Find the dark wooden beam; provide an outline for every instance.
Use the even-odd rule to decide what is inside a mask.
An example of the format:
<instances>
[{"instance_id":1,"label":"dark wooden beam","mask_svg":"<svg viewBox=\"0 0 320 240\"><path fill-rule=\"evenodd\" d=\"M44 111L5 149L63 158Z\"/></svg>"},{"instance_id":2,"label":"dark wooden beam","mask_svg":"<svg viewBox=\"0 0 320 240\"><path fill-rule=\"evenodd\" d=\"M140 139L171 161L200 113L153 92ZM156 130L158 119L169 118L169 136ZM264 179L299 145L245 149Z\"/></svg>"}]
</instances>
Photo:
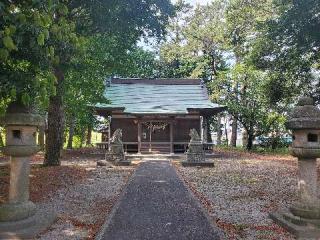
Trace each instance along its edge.
<instances>
[{"instance_id":1,"label":"dark wooden beam","mask_svg":"<svg viewBox=\"0 0 320 240\"><path fill-rule=\"evenodd\" d=\"M138 152L140 155L141 151L141 135L142 131L141 126L141 122L139 118L137 125L138 127Z\"/></svg>"},{"instance_id":2,"label":"dark wooden beam","mask_svg":"<svg viewBox=\"0 0 320 240\"><path fill-rule=\"evenodd\" d=\"M170 153L173 154L174 152L173 136L173 121L170 121Z\"/></svg>"}]
</instances>

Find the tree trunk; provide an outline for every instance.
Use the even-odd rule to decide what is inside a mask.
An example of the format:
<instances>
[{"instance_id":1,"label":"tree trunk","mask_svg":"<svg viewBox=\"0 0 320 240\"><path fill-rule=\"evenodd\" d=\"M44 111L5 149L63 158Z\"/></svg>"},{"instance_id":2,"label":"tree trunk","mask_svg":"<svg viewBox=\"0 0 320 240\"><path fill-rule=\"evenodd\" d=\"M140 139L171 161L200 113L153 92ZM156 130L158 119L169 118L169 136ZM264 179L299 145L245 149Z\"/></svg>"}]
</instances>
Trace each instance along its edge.
<instances>
[{"instance_id":1,"label":"tree trunk","mask_svg":"<svg viewBox=\"0 0 320 240\"><path fill-rule=\"evenodd\" d=\"M50 97L48 112L48 126L46 142L46 152L44 162L44 166L56 166L61 165L60 158L60 151L63 146L64 128L64 119L63 96L63 92L64 72L59 68L54 69L54 73L57 79L56 90L56 95Z\"/></svg>"},{"instance_id":2,"label":"tree trunk","mask_svg":"<svg viewBox=\"0 0 320 240\"><path fill-rule=\"evenodd\" d=\"M248 134L246 130L247 129L243 129L242 136L242 144L243 146L247 146L248 140Z\"/></svg>"},{"instance_id":3,"label":"tree trunk","mask_svg":"<svg viewBox=\"0 0 320 240\"><path fill-rule=\"evenodd\" d=\"M207 130L207 134L206 132L207 136L207 141L208 143L212 143L211 128L211 122L209 117L206 118Z\"/></svg>"},{"instance_id":4,"label":"tree trunk","mask_svg":"<svg viewBox=\"0 0 320 240\"><path fill-rule=\"evenodd\" d=\"M72 115L70 121L69 131L68 142L67 147L68 149L72 149L73 147L73 139L75 127L75 119L74 115Z\"/></svg>"},{"instance_id":5,"label":"tree trunk","mask_svg":"<svg viewBox=\"0 0 320 240\"><path fill-rule=\"evenodd\" d=\"M44 150L45 146L44 141L45 143L45 126L39 126L38 142L41 152L42 151Z\"/></svg>"},{"instance_id":6,"label":"tree trunk","mask_svg":"<svg viewBox=\"0 0 320 240\"><path fill-rule=\"evenodd\" d=\"M232 132L231 137L230 144L232 147L236 147L237 137L237 130L238 126L237 121L235 117L233 117L232 128Z\"/></svg>"},{"instance_id":7,"label":"tree trunk","mask_svg":"<svg viewBox=\"0 0 320 240\"><path fill-rule=\"evenodd\" d=\"M85 133L81 133L80 138L80 148L84 147L83 146L83 144L85 140Z\"/></svg>"},{"instance_id":8,"label":"tree trunk","mask_svg":"<svg viewBox=\"0 0 320 240\"><path fill-rule=\"evenodd\" d=\"M228 147L229 143L228 135L227 126L227 122L225 118L225 120L224 126L225 130L226 144Z\"/></svg>"},{"instance_id":9,"label":"tree trunk","mask_svg":"<svg viewBox=\"0 0 320 240\"><path fill-rule=\"evenodd\" d=\"M4 146L4 142L2 136L3 129L1 127L0 130L0 147Z\"/></svg>"},{"instance_id":10,"label":"tree trunk","mask_svg":"<svg viewBox=\"0 0 320 240\"><path fill-rule=\"evenodd\" d=\"M252 150L253 145L254 135L253 134L248 132L248 139L247 146L246 147L248 151Z\"/></svg>"},{"instance_id":11,"label":"tree trunk","mask_svg":"<svg viewBox=\"0 0 320 240\"><path fill-rule=\"evenodd\" d=\"M222 135L221 126L221 114L218 114L217 117L217 145L221 145L221 139Z\"/></svg>"},{"instance_id":12,"label":"tree trunk","mask_svg":"<svg viewBox=\"0 0 320 240\"><path fill-rule=\"evenodd\" d=\"M88 126L87 133L86 145L89 146L91 145L92 132L92 128L89 124Z\"/></svg>"}]
</instances>

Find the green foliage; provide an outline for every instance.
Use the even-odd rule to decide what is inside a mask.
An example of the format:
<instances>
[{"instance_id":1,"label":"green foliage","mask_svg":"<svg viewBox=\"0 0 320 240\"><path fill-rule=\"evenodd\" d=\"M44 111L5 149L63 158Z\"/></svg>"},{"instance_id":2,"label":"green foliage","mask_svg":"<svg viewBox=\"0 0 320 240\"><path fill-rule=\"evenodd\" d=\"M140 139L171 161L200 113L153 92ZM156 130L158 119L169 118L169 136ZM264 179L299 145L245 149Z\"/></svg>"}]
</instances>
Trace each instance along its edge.
<instances>
[{"instance_id":1,"label":"green foliage","mask_svg":"<svg viewBox=\"0 0 320 240\"><path fill-rule=\"evenodd\" d=\"M248 66L244 64L237 64L229 70L219 74L217 79L210 84L211 91L214 92L212 96L214 100L227 106L228 112L234 116L242 125L247 131L250 140L247 147L248 149L252 149L252 142L255 137L272 133L279 134L284 127L285 118L270 106L265 94L265 87L264 85L268 78L267 74L261 71L255 70L252 66Z\"/></svg>"},{"instance_id":2,"label":"green foliage","mask_svg":"<svg viewBox=\"0 0 320 240\"><path fill-rule=\"evenodd\" d=\"M77 128L81 128L94 123L89 105L106 101L103 96L105 77L113 74L146 75L152 72L153 66L147 66L153 55L133 47L141 36L150 36L160 39L165 33L165 26L174 9L169 0L133 1L111 1L107 0L77 1L46 0L44 1L6 1L0 3L0 111L4 111L9 102L17 100L25 104L39 105L41 112L46 112L51 96L59 95L66 108L67 119L70 115L79 118ZM140 57L140 63L136 63L134 58ZM130 60L126 59L130 55Z\"/></svg>"},{"instance_id":3,"label":"green foliage","mask_svg":"<svg viewBox=\"0 0 320 240\"><path fill-rule=\"evenodd\" d=\"M156 56L153 52L145 50L140 47L134 47L125 53L125 58L123 62L121 62L121 66L119 66L119 71L115 74L125 77L150 78L149 77L157 76L157 65Z\"/></svg>"},{"instance_id":4,"label":"green foliage","mask_svg":"<svg viewBox=\"0 0 320 240\"><path fill-rule=\"evenodd\" d=\"M319 91L320 81L318 72L319 70L319 61L320 35L318 30L320 27L320 20L319 16L320 6L320 2L316 0L299 0L297 1L278 1L274 6L278 13L274 18L270 19L260 26L260 34L253 45L253 49L250 55L252 63L261 69L270 72L269 94L271 102L275 104L286 104L296 99L298 95L309 94L319 97Z\"/></svg>"},{"instance_id":5,"label":"green foliage","mask_svg":"<svg viewBox=\"0 0 320 240\"><path fill-rule=\"evenodd\" d=\"M320 97L319 57L320 41L319 32L320 22L319 18L320 6L319 1L313 0L304 1L240 0L221 1L217 0L204 7L198 5L195 9L191 9L181 1L178 14L171 20L169 28L171 34L169 39L160 47L160 71L164 76L173 77L201 77L205 79L210 88L212 99L228 107L228 112L239 121L249 134L249 143L247 147L251 148L254 137L264 135L269 137L275 145L280 136L286 132L284 125L287 114L298 97L305 94L309 94Z\"/></svg>"},{"instance_id":6,"label":"green foliage","mask_svg":"<svg viewBox=\"0 0 320 240\"><path fill-rule=\"evenodd\" d=\"M70 3L69 8L70 13L76 12L81 15L75 18L74 25L76 30L76 34L82 35L81 44L77 44L77 49L68 56L63 48L60 52L60 62L63 61L63 64L57 63L64 68L65 77L63 85L64 93L64 99L67 123L71 123L73 119L76 119L75 130L75 135L83 139L86 131L88 127L93 127L97 124L97 120L93 117L92 106L99 102L102 103L107 101L104 96L105 83L106 77L115 75L128 76L146 76L151 75L153 68L153 63L154 57L152 53L146 52L141 49L135 47L137 40L143 35L154 36L159 38L165 33L163 25L168 20L168 16L172 13L173 9L169 1L163 1L155 0L147 3L136 1L90 1L79 1ZM52 31L59 35L59 27L54 25ZM72 36L77 40L77 35ZM62 40L64 45L67 40ZM91 20L88 20L88 14ZM54 48L56 53L57 47Z\"/></svg>"},{"instance_id":7,"label":"green foliage","mask_svg":"<svg viewBox=\"0 0 320 240\"><path fill-rule=\"evenodd\" d=\"M225 2L218 0L207 6L198 6L193 10L189 9L191 7L183 2L179 2L179 11L175 17L171 19L168 29L171 33L167 42L162 45L160 49L160 74L164 77L200 77L205 79L211 79L217 74L217 70L225 68L225 63L223 60L222 55L225 50L225 44L223 36L225 30L225 26L221 20L225 10Z\"/></svg>"},{"instance_id":8,"label":"green foliage","mask_svg":"<svg viewBox=\"0 0 320 240\"><path fill-rule=\"evenodd\" d=\"M39 93L52 89L53 85L47 77L50 71L45 50L46 45L49 37L47 33L53 16L52 10L48 8L50 1L20 1L16 2L6 1L1 3L0 28L0 101L9 101L16 100L21 101L25 104L36 103L40 101L40 97Z\"/></svg>"}]
</instances>

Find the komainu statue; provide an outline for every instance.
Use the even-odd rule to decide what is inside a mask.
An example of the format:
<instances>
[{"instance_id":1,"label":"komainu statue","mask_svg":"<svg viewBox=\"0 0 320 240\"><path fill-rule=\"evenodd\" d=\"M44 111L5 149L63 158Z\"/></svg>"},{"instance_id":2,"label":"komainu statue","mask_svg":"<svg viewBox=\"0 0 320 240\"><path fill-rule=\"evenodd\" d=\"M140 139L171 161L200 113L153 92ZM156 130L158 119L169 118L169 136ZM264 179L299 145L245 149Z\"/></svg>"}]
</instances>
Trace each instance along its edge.
<instances>
[{"instance_id":1,"label":"komainu statue","mask_svg":"<svg viewBox=\"0 0 320 240\"><path fill-rule=\"evenodd\" d=\"M188 145L187 156L187 161L190 162L200 162L205 161L205 153L203 147L203 143L202 145L201 139L198 133L195 129L190 129L190 131L189 136L191 137L190 141Z\"/></svg>"},{"instance_id":2,"label":"komainu statue","mask_svg":"<svg viewBox=\"0 0 320 240\"><path fill-rule=\"evenodd\" d=\"M198 133L195 129L190 129L189 136L191 137L190 142L201 142L201 138Z\"/></svg>"},{"instance_id":3,"label":"komainu statue","mask_svg":"<svg viewBox=\"0 0 320 240\"><path fill-rule=\"evenodd\" d=\"M106 154L105 156L106 160L110 161L119 162L125 161L124 148L123 149L122 136L122 130L120 129L116 129L111 139L110 140L110 145L109 150Z\"/></svg>"},{"instance_id":4,"label":"komainu statue","mask_svg":"<svg viewBox=\"0 0 320 240\"><path fill-rule=\"evenodd\" d=\"M190 134L189 132L190 140L190 141L188 145L188 149L186 153L186 161L182 161L182 165L187 167L192 166L213 167L214 165L213 161L206 161L206 157L203 143L202 142L201 138L198 133L195 129L190 129Z\"/></svg>"},{"instance_id":5,"label":"komainu statue","mask_svg":"<svg viewBox=\"0 0 320 240\"><path fill-rule=\"evenodd\" d=\"M122 129L116 129L110 141L111 144L122 144Z\"/></svg>"}]
</instances>

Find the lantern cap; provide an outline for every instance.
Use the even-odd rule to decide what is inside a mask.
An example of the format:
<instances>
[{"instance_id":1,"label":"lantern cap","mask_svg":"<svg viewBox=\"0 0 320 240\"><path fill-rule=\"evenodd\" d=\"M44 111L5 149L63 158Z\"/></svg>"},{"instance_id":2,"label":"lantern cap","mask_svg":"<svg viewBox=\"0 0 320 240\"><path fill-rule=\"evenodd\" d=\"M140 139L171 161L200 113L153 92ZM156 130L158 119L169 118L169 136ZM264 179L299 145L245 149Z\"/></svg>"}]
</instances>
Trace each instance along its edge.
<instances>
[{"instance_id":1,"label":"lantern cap","mask_svg":"<svg viewBox=\"0 0 320 240\"><path fill-rule=\"evenodd\" d=\"M309 97L303 97L299 99L299 100L296 107L293 110L289 116L289 120L288 120L286 125L288 129L296 130L301 129L320 129L320 109L314 105L314 101L313 98Z\"/></svg>"},{"instance_id":2,"label":"lantern cap","mask_svg":"<svg viewBox=\"0 0 320 240\"><path fill-rule=\"evenodd\" d=\"M44 119L41 115L37 114L35 110L31 107L27 107L21 103L13 102L11 103L10 103L4 116L0 118L0 122L1 124L6 126L10 125L29 126L43 126L44 124Z\"/></svg>"}]
</instances>

